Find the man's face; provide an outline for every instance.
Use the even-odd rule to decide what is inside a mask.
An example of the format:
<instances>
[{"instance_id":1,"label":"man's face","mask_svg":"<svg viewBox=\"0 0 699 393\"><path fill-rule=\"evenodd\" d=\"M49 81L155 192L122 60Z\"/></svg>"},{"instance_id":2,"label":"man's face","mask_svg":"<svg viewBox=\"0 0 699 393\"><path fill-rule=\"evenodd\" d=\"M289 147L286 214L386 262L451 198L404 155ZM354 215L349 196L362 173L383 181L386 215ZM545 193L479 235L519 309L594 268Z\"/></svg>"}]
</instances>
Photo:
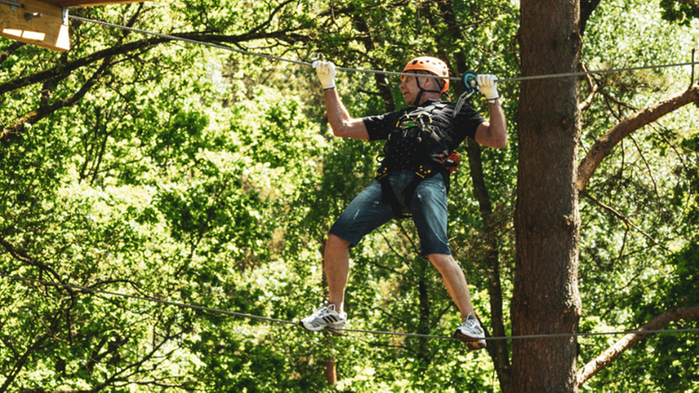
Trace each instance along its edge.
<instances>
[{"instance_id":1,"label":"man's face","mask_svg":"<svg viewBox=\"0 0 699 393\"><path fill-rule=\"evenodd\" d=\"M405 100L408 105L419 105L420 103L415 101L420 91L420 86L424 90L435 90L439 91L441 88L436 78L419 77L418 74L428 74L427 72L415 71L416 76L408 75L402 77L402 82L399 86ZM419 87L418 87L418 77L419 79Z\"/></svg>"}]
</instances>

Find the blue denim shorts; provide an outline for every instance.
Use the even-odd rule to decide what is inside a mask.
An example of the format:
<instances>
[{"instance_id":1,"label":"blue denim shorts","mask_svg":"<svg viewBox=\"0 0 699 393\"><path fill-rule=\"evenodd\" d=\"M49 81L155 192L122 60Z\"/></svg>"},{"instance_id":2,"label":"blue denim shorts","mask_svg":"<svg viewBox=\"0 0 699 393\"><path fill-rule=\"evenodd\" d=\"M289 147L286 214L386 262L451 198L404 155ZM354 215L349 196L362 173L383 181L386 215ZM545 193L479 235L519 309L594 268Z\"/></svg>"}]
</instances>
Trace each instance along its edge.
<instances>
[{"instance_id":1,"label":"blue denim shorts","mask_svg":"<svg viewBox=\"0 0 699 393\"><path fill-rule=\"evenodd\" d=\"M415 174L411 171L401 171L389 175L389 180L399 201L403 207L404 212L411 214L419 236L421 245L421 256L425 258L431 254L451 254L447 236L447 192L442 173L421 181L413 194L409 209L405 208L403 190L411 181ZM358 244L363 237L395 217L391 205L382 201L381 183L374 181L351 202L330 229L330 233L348 242L353 246Z\"/></svg>"}]
</instances>

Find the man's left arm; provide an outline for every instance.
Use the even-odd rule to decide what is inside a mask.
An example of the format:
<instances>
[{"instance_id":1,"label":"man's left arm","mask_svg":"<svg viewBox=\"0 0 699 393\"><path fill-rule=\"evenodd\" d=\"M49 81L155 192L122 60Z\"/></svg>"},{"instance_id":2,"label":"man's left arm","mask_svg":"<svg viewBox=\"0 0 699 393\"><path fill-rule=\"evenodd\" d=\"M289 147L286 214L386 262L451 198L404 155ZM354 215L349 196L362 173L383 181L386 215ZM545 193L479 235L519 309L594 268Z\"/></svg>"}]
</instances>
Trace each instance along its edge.
<instances>
[{"instance_id":1,"label":"man's left arm","mask_svg":"<svg viewBox=\"0 0 699 393\"><path fill-rule=\"evenodd\" d=\"M494 102L489 102L489 111L490 115L489 120L480 124L476 130L475 139L479 144L495 148L504 148L507 144L507 139L506 120L501 105L500 107L499 99L495 99Z\"/></svg>"},{"instance_id":2,"label":"man's left arm","mask_svg":"<svg viewBox=\"0 0 699 393\"><path fill-rule=\"evenodd\" d=\"M481 123L478 127L475 136L475 140L480 144L491 147L498 148L506 148L507 140L506 120L500 103L496 79L495 75L479 75L476 77L479 91L488 99L490 116L489 121Z\"/></svg>"}]
</instances>

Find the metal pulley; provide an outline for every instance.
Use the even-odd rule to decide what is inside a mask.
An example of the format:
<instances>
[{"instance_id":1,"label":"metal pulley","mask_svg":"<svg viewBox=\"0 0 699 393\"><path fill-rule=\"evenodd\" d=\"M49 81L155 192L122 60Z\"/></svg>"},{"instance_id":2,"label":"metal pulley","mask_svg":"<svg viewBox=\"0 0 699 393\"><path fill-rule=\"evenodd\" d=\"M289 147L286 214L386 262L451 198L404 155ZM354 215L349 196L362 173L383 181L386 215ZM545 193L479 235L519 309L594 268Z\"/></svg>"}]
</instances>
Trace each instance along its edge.
<instances>
[{"instance_id":1,"label":"metal pulley","mask_svg":"<svg viewBox=\"0 0 699 393\"><path fill-rule=\"evenodd\" d=\"M476 80L477 74L472 71L467 71L463 74L461 79L464 85L466 90L459 98L455 107L452 117L453 119L459 113L465 102L473 94L478 91L477 78Z\"/></svg>"},{"instance_id":2,"label":"metal pulley","mask_svg":"<svg viewBox=\"0 0 699 393\"><path fill-rule=\"evenodd\" d=\"M476 92L478 88L477 81L476 79L477 75L475 72L471 71L466 71L462 76L462 81L468 93L472 94Z\"/></svg>"}]
</instances>

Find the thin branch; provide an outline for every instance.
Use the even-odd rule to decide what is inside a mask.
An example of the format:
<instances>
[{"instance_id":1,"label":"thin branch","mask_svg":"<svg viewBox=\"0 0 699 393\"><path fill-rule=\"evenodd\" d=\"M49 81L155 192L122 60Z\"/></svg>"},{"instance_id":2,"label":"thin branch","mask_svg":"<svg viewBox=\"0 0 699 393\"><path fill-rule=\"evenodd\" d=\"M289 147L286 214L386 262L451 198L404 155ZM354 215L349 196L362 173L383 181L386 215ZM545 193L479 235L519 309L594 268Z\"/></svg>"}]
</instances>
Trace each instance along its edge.
<instances>
[{"instance_id":1,"label":"thin branch","mask_svg":"<svg viewBox=\"0 0 699 393\"><path fill-rule=\"evenodd\" d=\"M690 88L694 85L695 77L695 65L694 67L695 60L696 48L693 48L692 51L692 58L691 73L691 77L689 87L688 89L692 89Z\"/></svg>"},{"instance_id":2,"label":"thin branch","mask_svg":"<svg viewBox=\"0 0 699 393\"><path fill-rule=\"evenodd\" d=\"M6 373L6 378L4 382L0 387L0 392L6 392L9 387L15 380L31 356L50 345L46 343L51 337L53 333L58 327L60 323L60 317L56 316L51 321L50 326L46 326L46 332L37 336L33 344L28 348L24 352L16 362L10 371Z\"/></svg>"},{"instance_id":3,"label":"thin branch","mask_svg":"<svg viewBox=\"0 0 699 393\"><path fill-rule=\"evenodd\" d=\"M410 244L412 249L417 250L419 250L418 247L413 238L408 232L402 224L405 220L393 220L397 223L395 224L400 228L400 232L407 238Z\"/></svg>"},{"instance_id":4,"label":"thin branch","mask_svg":"<svg viewBox=\"0 0 699 393\"><path fill-rule=\"evenodd\" d=\"M43 271L49 272L54 278L59 279L60 275L53 269L45 264L33 259L21 251L16 249L11 243L4 238L0 237L0 244L5 250L9 252L12 257L31 266L37 267Z\"/></svg>"},{"instance_id":5,"label":"thin branch","mask_svg":"<svg viewBox=\"0 0 699 393\"><path fill-rule=\"evenodd\" d=\"M250 31L249 33L252 34L256 33L271 25L271 23L274 19L275 15L280 12L283 7L289 4L294 2L294 0L288 0L285 2L283 2L278 5L269 15L267 20L261 24Z\"/></svg>"},{"instance_id":6,"label":"thin branch","mask_svg":"<svg viewBox=\"0 0 699 393\"><path fill-rule=\"evenodd\" d=\"M4 62L9 56L17 50L27 44L21 42L15 41L7 47L1 52L0 53L0 64Z\"/></svg>"},{"instance_id":7,"label":"thin branch","mask_svg":"<svg viewBox=\"0 0 699 393\"><path fill-rule=\"evenodd\" d=\"M397 320L405 324L407 324L407 321L404 319L396 316L385 310L385 308L381 307L377 308L379 312L384 314L390 318L391 319Z\"/></svg>"},{"instance_id":8,"label":"thin branch","mask_svg":"<svg viewBox=\"0 0 699 393\"><path fill-rule=\"evenodd\" d=\"M607 100L612 102L616 104L619 108L619 113L618 118L621 114L621 108L625 108L630 109L636 111L639 109L629 104L619 100L610 94L607 90L600 86L599 90L600 94L602 94Z\"/></svg>"},{"instance_id":9,"label":"thin branch","mask_svg":"<svg viewBox=\"0 0 699 393\"><path fill-rule=\"evenodd\" d=\"M74 105L86 95L97 83L101 78L105 72L112 64L107 57L95 73L85 82L78 92L69 98L58 100L54 103L50 105L44 106L21 117L15 120L12 125L2 130L0 134L0 141L8 141L12 136L20 134L25 131L27 126L35 123L52 114L60 109Z\"/></svg>"},{"instance_id":10,"label":"thin branch","mask_svg":"<svg viewBox=\"0 0 699 393\"><path fill-rule=\"evenodd\" d=\"M15 79L0 85L0 95L30 85L43 82L49 79L61 80L69 76L77 69L91 65L98 61L118 55L126 54L141 49L148 49L174 40L172 38L162 37L148 37L148 38L122 45L118 44L79 59L61 64L53 68L24 77ZM274 39L291 42L306 42L311 39L306 36L291 34L292 30L282 30L271 32L226 36L206 34L196 32L172 34L173 37L177 37L212 43L228 43L237 45L242 42L269 39Z\"/></svg>"},{"instance_id":11,"label":"thin branch","mask_svg":"<svg viewBox=\"0 0 699 393\"><path fill-rule=\"evenodd\" d=\"M596 142L582 161L578 168L578 174L577 187L579 192L583 191L596 170L602 162L611 152L616 145L621 142L624 138L642 127L655 121L661 117L688 104L695 102L699 102L699 86L695 86L685 91L634 114L619 123L610 130Z\"/></svg>"},{"instance_id":12,"label":"thin branch","mask_svg":"<svg viewBox=\"0 0 699 393\"><path fill-rule=\"evenodd\" d=\"M591 74L586 74L585 77L587 83L590 89L590 92L587 98L581 103L578 106L579 111L584 111L589 108L593 101L596 94L600 88L598 84L594 83L593 79ZM583 63L582 66L583 71L589 71L587 67Z\"/></svg>"},{"instance_id":13,"label":"thin branch","mask_svg":"<svg viewBox=\"0 0 699 393\"><path fill-rule=\"evenodd\" d=\"M689 168L688 168L684 158L683 157L680 153L676 146L671 142L659 128L652 124L650 124L650 127L660 135L663 139L673 150L682 164L684 168L686 173L689 173ZM661 124L659 125L664 128L666 128Z\"/></svg>"},{"instance_id":14,"label":"thin branch","mask_svg":"<svg viewBox=\"0 0 699 393\"><path fill-rule=\"evenodd\" d=\"M644 236L657 246L665 249L667 248L652 237L630 221L629 218L623 215L611 207L592 197L588 192L582 191L579 195L586 197L596 205L611 213L618 218L628 226L633 228Z\"/></svg>"},{"instance_id":15,"label":"thin branch","mask_svg":"<svg viewBox=\"0 0 699 393\"><path fill-rule=\"evenodd\" d=\"M116 47L112 47L92 54L74 61L61 64L53 68L24 77L15 79L0 85L0 95L27 86L45 81L51 79L61 80L69 76L78 69L95 63L101 60L117 55L128 53L145 47L154 46L160 43L170 41L170 39L156 38L151 38Z\"/></svg>"},{"instance_id":16,"label":"thin branch","mask_svg":"<svg viewBox=\"0 0 699 393\"><path fill-rule=\"evenodd\" d=\"M635 139L632 135L629 135L629 139L630 138L637 149L641 158L643 161L648 171L649 175L650 178L653 184L654 190L655 193L658 198L658 202L660 199L660 193L659 195L657 184L653 176L651 167L650 166L643 153L643 151L640 147Z\"/></svg>"},{"instance_id":17,"label":"thin branch","mask_svg":"<svg viewBox=\"0 0 699 393\"><path fill-rule=\"evenodd\" d=\"M609 364L650 334L633 333L626 335L594 359L592 360L577 372L577 387L579 388L594 375L600 371L605 369ZM685 308L678 308L672 309L656 317L636 330L638 331L651 330L656 330L672 322L685 319L694 318L699 318L699 307L689 307Z\"/></svg>"},{"instance_id":18,"label":"thin branch","mask_svg":"<svg viewBox=\"0 0 699 393\"><path fill-rule=\"evenodd\" d=\"M617 258L617 262L620 262L624 255L624 253L626 246L627 241L630 230L631 229L628 223L625 223L627 227L626 232L625 230L622 245L620 248L619 254Z\"/></svg>"},{"instance_id":19,"label":"thin branch","mask_svg":"<svg viewBox=\"0 0 699 393\"><path fill-rule=\"evenodd\" d=\"M356 90L360 93L367 95L377 96L378 97L382 97L382 94L379 92L374 92L362 89L360 89Z\"/></svg>"}]
</instances>

